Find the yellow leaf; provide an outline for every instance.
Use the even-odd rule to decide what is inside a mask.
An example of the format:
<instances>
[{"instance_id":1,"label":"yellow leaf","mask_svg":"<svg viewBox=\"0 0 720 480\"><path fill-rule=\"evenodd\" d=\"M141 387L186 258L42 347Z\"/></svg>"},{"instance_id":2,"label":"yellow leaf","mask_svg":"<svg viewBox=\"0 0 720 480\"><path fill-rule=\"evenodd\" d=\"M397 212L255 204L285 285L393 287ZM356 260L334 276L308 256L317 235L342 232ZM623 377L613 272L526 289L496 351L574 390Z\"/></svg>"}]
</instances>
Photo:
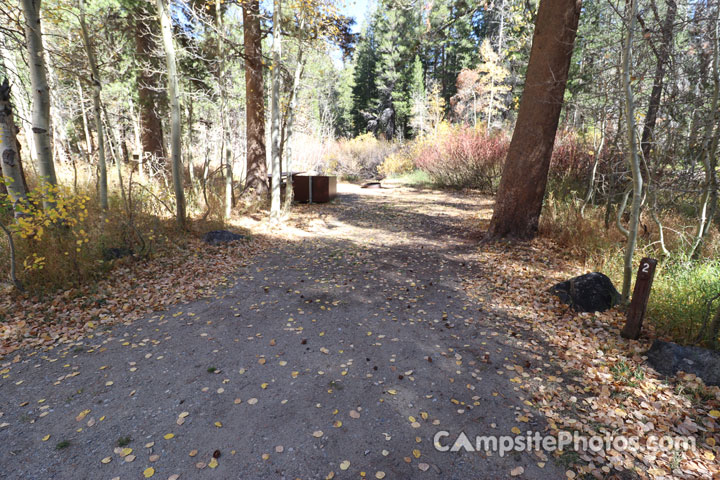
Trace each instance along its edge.
<instances>
[{"instance_id":1,"label":"yellow leaf","mask_svg":"<svg viewBox=\"0 0 720 480\"><path fill-rule=\"evenodd\" d=\"M218 465L218 461L214 458L212 458L208 464L208 467L215 469Z\"/></svg>"},{"instance_id":2,"label":"yellow leaf","mask_svg":"<svg viewBox=\"0 0 720 480\"><path fill-rule=\"evenodd\" d=\"M143 471L143 474L145 478L151 478L154 474L155 472L153 467L149 467Z\"/></svg>"},{"instance_id":3,"label":"yellow leaf","mask_svg":"<svg viewBox=\"0 0 720 480\"><path fill-rule=\"evenodd\" d=\"M709 415L713 418L720 418L720 411L716 410L711 410L709 413Z\"/></svg>"},{"instance_id":4,"label":"yellow leaf","mask_svg":"<svg viewBox=\"0 0 720 480\"><path fill-rule=\"evenodd\" d=\"M174 438L174 434L172 433L167 433L169 434L165 434L163 438L167 440Z\"/></svg>"},{"instance_id":5,"label":"yellow leaf","mask_svg":"<svg viewBox=\"0 0 720 480\"><path fill-rule=\"evenodd\" d=\"M421 454L420 450L416 449L415 448L412 452L414 457L416 458L420 458Z\"/></svg>"},{"instance_id":6,"label":"yellow leaf","mask_svg":"<svg viewBox=\"0 0 720 480\"><path fill-rule=\"evenodd\" d=\"M49 440L50 436L49 434L45 436L42 439L43 442Z\"/></svg>"},{"instance_id":7,"label":"yellow leaf","mask_svg":"<svg viewBox=\"0 0 720 480\"><path fill-rule=\"evenodd\" d=\"M218 421L217 421L213 424L217 427L220 428L222 427L222 423Z\"/></svg>"},{"instance_id":8,"label":"yellow leaf","mask_svg":"<svg viewBox=\"0 0 720 480\"><path fill-rule=\"evenodd\" d=\"M518 435L522 432L521 431L518 427L514 427L510 430L517 435Z\"/></svg>"}]
</instances>

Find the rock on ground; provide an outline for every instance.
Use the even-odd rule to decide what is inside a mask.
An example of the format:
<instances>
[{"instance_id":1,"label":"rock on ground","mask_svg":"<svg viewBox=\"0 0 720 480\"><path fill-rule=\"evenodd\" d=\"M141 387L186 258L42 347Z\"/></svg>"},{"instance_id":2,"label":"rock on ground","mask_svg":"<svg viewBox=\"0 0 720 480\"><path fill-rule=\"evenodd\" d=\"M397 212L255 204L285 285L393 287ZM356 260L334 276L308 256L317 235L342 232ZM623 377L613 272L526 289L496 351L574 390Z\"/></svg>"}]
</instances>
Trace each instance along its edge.
<instances>
[{"instance_id":1,"label":"rock on ground","mask_svg":"<svg viewBox=\"0 0 720 480\"><path fill-rule=\"evenodd\" d=\"M600 312L605 311L617 305L620 299L620 294L615 288L611 280L605 275L599 272L594 272L579 276L557 284L551 288L551 292L560 298L562 302L571 306L577 311L582 312Z\"/></svg>"},{"instance_id":2,"label":"rock on ground","mask_svg":"<svg viewBox=\"0 0 720 480\"><path fill-rule=\"evenodd\" d=\"M674 375L679 371L694 374L700 378L708 385L720 386L720 352L692 346L682 346L675 343L655 340L647 353L648 361L655 370L664 375Z\"/></svg>"}]
</instances>

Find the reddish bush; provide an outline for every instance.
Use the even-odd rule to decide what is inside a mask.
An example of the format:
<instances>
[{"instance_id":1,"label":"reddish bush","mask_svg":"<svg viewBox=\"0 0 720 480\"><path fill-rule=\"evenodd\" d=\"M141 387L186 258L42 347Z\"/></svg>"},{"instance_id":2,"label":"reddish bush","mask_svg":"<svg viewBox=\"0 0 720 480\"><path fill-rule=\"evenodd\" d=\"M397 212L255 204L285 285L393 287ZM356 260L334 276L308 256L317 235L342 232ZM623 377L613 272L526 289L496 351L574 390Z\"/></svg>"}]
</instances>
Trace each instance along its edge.
<instances>
[{"instance_id":1,"label":"reddish bush","mask_svg":"<svg viewBox=\"0 0 720 480\"><path fill-rule=\"evenodd\" d=\"M550 175L554 178L560 180L577 180L581 181L586 178L594 162L594 154L592 146L588 144L579 137L576 132L566 130L558 132L554 145L550 169Z\"/></svg>"},{"instance_id":2,"label":"reddish bush","mask_svg":"<svg viewBox=\"0 0 720 480\"><path fill-rule=\"evenodd\" d=\"M490 135L469 127L457 127L432 139L428 139L416 158L416 166L427 173L436 184L443 187L466 188L476 188L488 193L494 192L502 172L502 167L509 145L509 140L506 136L498 134Z\"/></svg>"}]
</instances>

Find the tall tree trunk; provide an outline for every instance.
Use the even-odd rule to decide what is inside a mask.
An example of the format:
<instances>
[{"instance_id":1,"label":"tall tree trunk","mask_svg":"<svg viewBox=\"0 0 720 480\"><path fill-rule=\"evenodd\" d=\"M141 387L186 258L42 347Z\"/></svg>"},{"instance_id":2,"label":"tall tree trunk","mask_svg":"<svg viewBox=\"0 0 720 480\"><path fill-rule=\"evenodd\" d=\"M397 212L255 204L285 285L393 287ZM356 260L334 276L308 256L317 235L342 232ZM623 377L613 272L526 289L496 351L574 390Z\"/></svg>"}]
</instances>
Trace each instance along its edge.
<instances>
[{"instance_id":1,"label":"tall tree trunk","mask_svg":"<svg viewBox=\"0 0 720 480\"><path fill-rule=\"evenodd\" d=\"M85 136L86 146L85 148L88 155L94 151L94 143L90 134L89 126L85 107L85 103L84 96L80 79L76 77L76 85L78 90L78 94L80 102L81 116L83 127L83 131Z\"/></svg>"},{"instance_id":2,"label":"tall tree trunk","mask_svg":"<svg viewBox=\"0 0 720 480\"><path fill-rule=\"evenodd\" d=\"M162 121L158 113L159 103L159 94L154 90L160 83L157 74L151 72L150 63L155 44L145 9L141 6L135 13L136 18L134 26L135 48L135 54L138 65L137 85L140 126L140 137L142 149L140 161L145 164L148 156L152 160L153 168L164 168L166 155L164 145Z\"/></svg>"},{"instance_id":3,"label":"tall tree trunk","mask_svg":"<svg viewBox=\"0 0 720 480\"><path fill-rule=\"evenodd\" d=\"M289 211L292 204L294 193L293 189L292 168L292 154L290 141L292 137L294 118L294 114L297 104L297 93L299 89L300 81L303 74L305 63L305 59L303 56L302 43L298 44L298 56L291 89L289 107L287 110L281 134L280 151L280 156L282 159L285 153L287 159L286 163L287 177L284 207L285 211Z\"/></svg>"},{"instance_id":4,"label":"tall tree trunk","mask_svg":"<svg viewBox=\"0 0 720 480\"><path fill-rule=\"evenodd\" d=\"M635 21L637 10L637 0L629 0L629 9L626 21L626 34L622 65L623 85L625 97L625 122L628 147L628 163L632 173L633 186L632 191L633 198L631 208L629 224L627 230L622 232L627 235L627 241L624 258L624 268L622 292L623 302L628 302L630 294L633 266L633 257L636 246L642 200L643 179L640 168L640 159L638 155L638 148L635 129L635 114L630 72ZM620 208L619 215L621 215L624 208Z\"/></svg>"},{"instance_id":5,"label":"tall tree trunk","mask_svg":"<svg viewBox=\"0 0 720 480\"><path fill-rule=\"evenodd\" d=\"M11 51L4 48L0 48L0 55L5 65L5 71L11 86L12 94L12 102L16 110L19 117L18 119L21 125L27 146L30 153L31 165L33 168L37 163L37 158L33 136L32 126L29 120L31 116L31 107L20 94L22 82L18 74L18 70L16 58L16 52Z\"/></svg>"},{"instance_id":6,"label":"tall tree trunk","mask_svg":"<svg viewBox=\"0 0 720 480\"><path fill-rule=\"evenodd\" d=\"M676 0L667 0L667 10L665 20L661 29L662 37L662 43L657 51L657 63L649 103L642 134L641 145L642 154L644 159L649 159L650 150L652 146L654 129L656 124L664 82L665 68L670 59L673 39L673 30L677 8Z\"/></svg>"},{"instance_id":7,"label":"tall tree trunk","mask_svg":"<svg viewBox=\"0 0 720 480\"><path fill-rule=\"evenodd\" d=\"M271 115L271 155L272 175L271 218L278 220L281 213L281 197L282 169L280 151L280 80L281 40L281 0L274 0L273 11L272 76Z\"/></svg>"},{"instance_id":8,"label":"tall tree trunk","mask_svg":"<svg viewBox=\"0 0 720 480\"><path fill-rule=\"evenodd\" d=\"M105 152L105 146L103 128L101 113L101 93L102 87L101 80L93 48L91 44L85 20L85 9L84 0L79 0L79 21L84 45L88 59L91 72L91 80L93 88L93 108L94 112L96 129L98 150L98 169L99 173L98 184L100 209L108 210L108 194L107 171Z\"/></svg>"},{"instance_id":9,"label":"tall tree trunk","mask_svg":"<svg viewBox=\"0 0 720 480\"><path fill-rule=\"evenodd\" d=\"M176 221L181 229L185 229L185 201L183 181L183 173L181 151L181 118L178 91L178 81L175 48L173 40L171 18L165 0L157 0L158 15L160 16L162 30L162 34L167 66L168 95L171 108L171 165L173 184L176 199Z\"/></svg>"},{"instance_id":10,"label":"tall tree trunk","mask_svg":"<svg viewBox=\"0 0 720 480\"><path fill-rule=\"evenodd\" d=\"M265 136L264 94L262 53L259 0L247 0L242 3L245 52L246 106L246 140L247 144L246 153L247 162L246 181L246 189L254 191L256 195L264 197L268 193Z\"/></svg>"},{"instance_id":11,"label":"tall tree trunk","mask_svg":"<svg viewBox=\"0 0 720 480\"><path fill-rule=\"evenodd\" d=\"M700 208L700 217L690 255L695 259L699 258L704 240L714 219L717 208L718 198L717 161L717 152L720 139L720 94L720 47L719 42L720 38L720 11L716 8L714 17L712 69L713 81L713 92L711 102L711 121L707 124L704 136L701 156L705 177Z\"/></svg>"},{"instance_id":12,"label":"tall tree trunk","mask_svg":"<svg viewBox=\"0 0 720 480\"><path fill-rule=\"evenodd\" d=\"M511 237L521 239L530 239L536 235L547 182L548 171L558 124L581 7L581 0L541 0L539 6L523 94L497 197L496 204L489 230L489 238Z\"/></svg>"},{"instance_id":13,"label":"tall tree trunk","mask_svg":"<svg viewBox=\"0 0 720 480\"><path fill-rule=\"evenodd\" d=\"M38 159L38 172L41 178L41 185L49 185L53 186L57 184L57 180L53 158L52 142L50 136L50 92L47 77L45 58L43 51L40 17L41 0L20 0L25 19L25 34L29 60L29 67L31 82L33 103L32 114L32 128L36 152ZM54 203L45 197L43 204L46 209L52 207Z\"/></svg>"},{"instance_id":14,"label":"tall tree trunk","mask_svg":"<svg viewBox=\"0 0 720 480\"><path fill-rule=\"evenodd\" d=\"M11 104L9 83L6 77L1 85L0 83L0 161L6 189L12 202L15 216L18 217L23 214L23 204L27 201L26 192L21 167L21 159L17 147L16 128Z\"/></svg>"},{"instance_id":15,"label":"tall tree trunk","mask_svg":"<svg viewBox=\"0 0 720 480\"><path fill-rule=\"evenodd\" d=\"M227 143L228 139L227 136L229 132L227 114L227 98L225 80L224 36L223 15L221 0L215 0L216 25L218 30L218 43L217 47L218 69L217 73L220 98L221 134L220 151L220 162L225 168L225 209L224 216L225 220L229 220L232 214L233 198L233 184L232 153Z\"/></svg>"}]
</instances>

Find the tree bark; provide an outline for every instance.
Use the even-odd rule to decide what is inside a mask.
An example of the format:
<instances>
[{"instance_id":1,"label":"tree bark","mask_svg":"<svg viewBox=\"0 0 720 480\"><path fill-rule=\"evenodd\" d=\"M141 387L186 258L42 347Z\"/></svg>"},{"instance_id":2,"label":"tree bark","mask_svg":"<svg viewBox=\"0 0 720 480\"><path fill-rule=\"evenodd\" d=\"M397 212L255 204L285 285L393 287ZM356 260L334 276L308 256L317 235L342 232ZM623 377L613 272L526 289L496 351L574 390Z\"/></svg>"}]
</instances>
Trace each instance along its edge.
<instances>
[{"instance_id":1,"label":"tree bark","mask_svg":"<svg viewBox=\"0 0 720 480\"><path fill-rule=\"evenodd\" d=\"M268 193L265 136L264 94L263 77L262 50L260 24L259 0L247 0L242 3L245 51L246 107L246 140L247 144L246 153L247 162L246 181L246 190L252 190L256 195L264 197Z\"/></svg>"},{"instance_id":2,"label":"tree bark","mask_svg":"<svg viewBox=\"0 0 720 480\"><path fill-rule=\"evenodd\" d=\"M32 106L28 104L20 93L22 82L18 74L18 70L16 58L16 52L4 48L0 48L0 57L2 57L6 73L11 86L12 94L12 103L17 111L18 119L21 125L31 160L30 164L34 167L37 163L37 158L33 136L32 127L29 121L31 115L30 110ZM12 86L16 87L14 90Z\"/></svg>"},{"instance_id":3,"label":"tree bark","mask_svg":"<svg viewBox=\"0 0 720 480\"><path fill-rule=\"evenodd\" d=\"M151 157L154 169L164 167L165 152L162 121L158 113L159 103L159 94L154 90L160 83L157 75L151 72L148 67L154 47L154 39L151 33L151 28L144 9L140 8L136 13L136 18L134 26L135 48L135 54L138 65L137 85L140 123L140 137L142 150L140 161L144 163L147 157Z\"/></svg>"},{"instance_id":4,"label":"tree bark","mask_svg":"<svg viewBox=\"0 0 720 480\"><path fill-rule=\"evenodd\" d=\"M2 173L4 179L4 183L13 206L15 217L23 216L23 204L27 201L26 192L21 167L21 160L17 146L16 129L10 97L10 88L7 77L0 86L0 154Z\"/></svg>"},{"instance_id":5,"label":"tree bark","mask_svg":"<svg viewBox=\"0 0 720 480\"><path fill-rule=\"evenodd\" d=\"M38 172L41 178L41 185L57 185L57 180L53 158L52 142L50 136L50 92L47 77L47 71L43 50L40 17L41 0L20 0L25 19L25 35L29 59L29 67L31 82L33 103L32 112L32 129L36 152L38 159ZM43 202L44 208L51 208L53 203L46 198Z\"/></svg>"},{"instance_id":6,"label":"tree bark","mask_svg":"<svg viewBox=\"0 0 720 480\"><path fill-rule=\"evenodd\" d=\"M280 150L280 80L281 40L281 0L274 0L273 7L272 76L271 111L271 154L272 176L271 208L270 217L278 221L281 213L281 198L282 168Z\"/></svg>"},{"instance_id":7,"label":"tree bark","mask_svg":"<svg viewBox=\"0 0 720 480\"><path fill-rule=\"evenodd\" d=\"M84 0L79 0L79 20L83 42L86 52L91 73L91 80L93 88L93 108L94 112L96 129L98 150L98 184L100 209L108 210L108 196L107 167L105 153L105 145L101 112L101 95L102 85L94 51L90 41L85 20L85 11Z\"/></svg>"},{"instance_id":8,"label":"tree bark","mask_svg":"<svg viewBox=\"0 0 720 480\"><path fill-rule=\"evenodd\" d=\"M635 130L635 113L630 71L631 65L633 38L637 8L637 0L630 0L626 23L626 36L622 63L623 86L625 97L625 119L628 148L628 163L632 173L633 186L632 190L633 198L631 208L629 224L627 230L627 241L624 258L624 270L622 292L623 303L629 301L633 269L633 257L636 246L642 200L643 179L640 168L640 159L638 155L638 148ZM623 207L618 214L622 215Z\"/></svg>"},{"instance_id":9,"label":"tree bark","mask_svg":"<svg viewBox=\"0 0 720 480\"><path fill-rule=\"evenodd\" d=\"M171 18L165 0L157 0L157 6L162 28L162 34L167 66L167 73L168 93L171 109L171 166L176 208L176 221L181 229L185 229L185 199L183 181L183 173L181 151L181 118L178 91L178 81L175 48L173 40Z\"/></svg>"},{"instance_id":10,"label":"tree bark","mask_svg":"<svg viewBox=\"0 0 720 480\"><path fill-rule=\"evenodd\" d=\"M657 52L657 63L649 103L642 134L641 145L642 154L644 159L649 159L650 150L652 146L654 129L656 124L663 89L664 81L665 68L670 59L670 53L672 48L673 36L673 29L677 8L676 0L667 0L667 10L665 20L661 29L662 37L662 43Z\"/></svg>"},{"instance_id":11,"label":"tree bark","mask_svg":"<svg viewBox=\"0 0 720 480\"><path fill-rule=\"evenodd\" d=\"M524 89L514 130L497 196L495 208L488 233L491 239L505 238L530 239L536 235L546 187L548 172L564 94L581 8L581 0L541 0L539 6Z\"/></svg>"},{"instance_id":12,"label":"tree bark","mask_svg":"<svg viewBox=\"0 0 720 480\"><path fill-rule=\"evenodd\" d=\"M694 259L699 258L704 240L714 219L717 208L718 199L717 158L718 143L720 142L720 87L720 47L718 43L720 35L720 12L716 8L713 20L713 51L712 62L713 92L711 102L711 120L706 127L703 142L702 159L705 178L701 200L699 221L696 232L696 237L691 248L690 256Z\"/></svg>"}]
</instances>

